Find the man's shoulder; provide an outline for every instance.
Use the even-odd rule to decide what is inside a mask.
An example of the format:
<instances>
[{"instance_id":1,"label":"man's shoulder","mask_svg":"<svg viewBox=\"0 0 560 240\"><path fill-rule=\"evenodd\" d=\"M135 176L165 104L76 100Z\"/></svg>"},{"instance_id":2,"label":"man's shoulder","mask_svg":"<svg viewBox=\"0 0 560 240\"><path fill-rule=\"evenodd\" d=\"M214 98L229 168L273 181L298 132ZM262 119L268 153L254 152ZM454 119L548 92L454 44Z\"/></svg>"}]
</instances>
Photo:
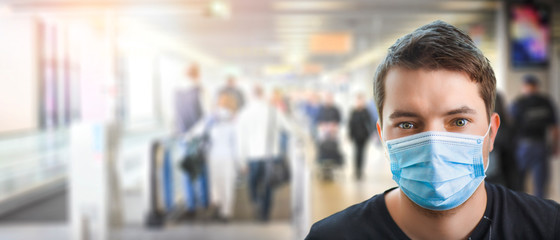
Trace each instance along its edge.
<instances>
[{"instance_id":1,"label":"man's shoulder","mask_svg":"<svg viewBox=\"0 0 560 240\"><path fill-rule=\"evenodd\" d=\"M366 213L366 209L368 209L368 205L370 205L376 201L372 201L380 195L376 195L368 200L351 206L328 217L320 221L315 224L319 227L325 226L327 227L331 227L345 225L342 223L347 223L354 220L359 219Z\"/></svg>"},{"instance_id":2,"label":"man's shoulder","mask_svg":"<svg viewBox=\"0 0 560 240\"><path fill-rule=\"evenodd\" d=\"M499 202L505 203L509 204L508 207L515 208L523 208L540 209L548 211L551 210L560 210L560 204L552 200L540 198L523 192L517 192L500 185L495 184L487 183L487 188L492 188L493 195L499 198Z\"/></svg>"},{"instance_id":3,"label":"man's shoulder","mask_svg":"<svg viewBox=\"0 0 560 240\"><path fill-rule=\"evenodd\" d=\"M354 234L359 235L358 231L364 231L363 224L370 223L372 219L381 216L380 212L383 208L382 204L384 200L384 194L378 194L363 202L351 206L345 209L319 221L314 224L313 225L306 239L342 239L349 234Z\"/></svg>"},{"instance_id":4,"label":"man's shoulder","mask_svg":"<svg viewBox=\"0 0 560 240\"><path fill-rule=\"evenodd\" d=\"M512 226L537 226L541 227L546 226L550 226L554 229L559 226L560 222L559 216L560 212L560 204L552 200L544 199L530 195L526 193L514 191L499 185L488 184L487 187L491 189L494 200L494 211L497 216L493 216L499 221L503 223L508 223Z\"/></svg>"}]
</instances>

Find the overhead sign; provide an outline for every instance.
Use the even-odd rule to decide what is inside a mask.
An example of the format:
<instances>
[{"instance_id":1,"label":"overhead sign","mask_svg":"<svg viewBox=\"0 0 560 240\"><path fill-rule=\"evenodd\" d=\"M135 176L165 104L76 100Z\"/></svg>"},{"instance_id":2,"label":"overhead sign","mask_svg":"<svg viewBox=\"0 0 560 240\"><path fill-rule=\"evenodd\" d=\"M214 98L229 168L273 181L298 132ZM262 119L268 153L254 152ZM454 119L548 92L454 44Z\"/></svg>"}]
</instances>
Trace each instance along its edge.
<instances>
[{"instance_id":1,"label":"overhead sign","mask_svg":"<svg viewBox=\"0 0 560 240\"><path fill-rule=\"evenodd\" d=\"M349 53L352 49L352 36L348 33L323 33L319 34L311 34L309 42L310 53L315 54L344 54Z\"/></svg>"}]
</instances>

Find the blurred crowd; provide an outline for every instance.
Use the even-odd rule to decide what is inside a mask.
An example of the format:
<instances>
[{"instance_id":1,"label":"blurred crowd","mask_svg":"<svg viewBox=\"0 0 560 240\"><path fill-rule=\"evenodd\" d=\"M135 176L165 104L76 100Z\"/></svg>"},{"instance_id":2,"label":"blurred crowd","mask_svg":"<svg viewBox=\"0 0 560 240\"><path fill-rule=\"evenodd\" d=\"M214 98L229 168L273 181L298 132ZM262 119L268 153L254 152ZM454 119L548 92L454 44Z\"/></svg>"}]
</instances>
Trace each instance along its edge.
<instances>
[{"instance_id":1,"label":"blurred crowd","mask_svg":"<svg viewBox=\"0 0 560 240\"><path fill-rule=\"evenodd\" d=\"M295 134L304 134L316 147L316 160L321 169L323 180L333 181L333 170L343 165L345 155L341 152L339 132L343 126L343 115L339 107L335 103L333 92L325 92L283 89L279 87L268 89L259 84L253 84L247 94L238 85L235 75L227 76L224 85L214 93L208 93L200 81L200 69L195 63L186 68L187 79L175 92L176 137L185 145L194 144L189 139L204 137L208 143L204 147L205 167L199 169L200 173L184 171L186 175L193 174L199 177L187 182L187 217L194 217L198 207L213 209L215 218L226 222L232 219L237 179L247 179L249 198L254 207L254 217L262 221L269 221L274 191L279 185L270 182L270 175L275 173L279 162L288 163L290 140ZM364 153L368 139L376 139L376 129L377 113L372 100L368 101L363 94L357 94L348 122L347 132L355 147L354 162L356 179L361 180L363 173ZM211 104L202 103L206 99L211 99ZM204 106L210 106L207 110Z\"/></svg>"}]
</instances>

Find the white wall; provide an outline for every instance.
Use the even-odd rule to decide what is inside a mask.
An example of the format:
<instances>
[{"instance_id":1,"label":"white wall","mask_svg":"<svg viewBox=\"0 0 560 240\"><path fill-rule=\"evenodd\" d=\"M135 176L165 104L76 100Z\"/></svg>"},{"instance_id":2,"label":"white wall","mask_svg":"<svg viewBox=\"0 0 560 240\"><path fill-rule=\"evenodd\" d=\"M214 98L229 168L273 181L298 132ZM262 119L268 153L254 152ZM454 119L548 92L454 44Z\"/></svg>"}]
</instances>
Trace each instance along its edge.
<instances>
[{"instance_id":1,"label":"white wall","mask_svg":"<svg viewBox=\"0 0 560 240\"><path fill-rule=\"evenodd\" d=\"M128 126L132 128L143 126L152 123L155 118L154 114L155 106L155 100L154 96L155 90L154 69L155 65L155 56L145 53L135 53L127 56L127 67L126 65L127 77L127 100L126 98L128 109Z\"/></svg>"},{"instance_id":2,"label":"white wall","mask_svg":"<svg viewBox=\"0 0 560 240\"><path fill-rule=\"evenodd\" d=\"M0 34L2 42L0 45L0 133L34 130L38 127L38 106L37 46L36 26L34 20L29 17L0 17Z\"/></svg>"},{"instance_id":3,"label":"white wall","mask_svg":"<svg viewBox=\"0 0 560 240\"><path fill-rule=\"evenodd\" d=\"M158 60L159 76L158 78L160 86L160 91L159 95L160 99L160 105L159 107L162 119L165 126L173 126L174 116L175 112L174 107L174 95L178 84L182 81L187 81L184 79L185 71L185 63L177 59L165 56L161 56Z\"/></svg>"}]
</instances>

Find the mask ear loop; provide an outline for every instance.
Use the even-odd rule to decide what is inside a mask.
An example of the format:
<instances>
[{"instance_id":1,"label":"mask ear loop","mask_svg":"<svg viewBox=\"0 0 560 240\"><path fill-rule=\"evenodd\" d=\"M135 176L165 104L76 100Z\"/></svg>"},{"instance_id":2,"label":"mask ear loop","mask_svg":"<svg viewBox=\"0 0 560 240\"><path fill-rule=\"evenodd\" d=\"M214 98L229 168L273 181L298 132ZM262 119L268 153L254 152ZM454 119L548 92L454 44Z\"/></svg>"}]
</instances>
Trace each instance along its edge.
<instances>
[{"instance_id":1,"label":"mask ear loop","mask_svg":"<svg viewBox=\"0 0 560 240\"><path fill-rule=\"evenodd\" d=\"M484 136L482 137L487 138L485 137L489 134L491 127L491 122L488 126L487 130Z\"/></svg>"},{"instance_id":2,"label":"mask ear loop","mask_svg":"<svg viewBox=\"0 0 560 240\"><path fill-rule=\"evenodd\" d=\"M488 168L490 163L490 154L488 154L488 160L486 165L484 169L484 173L486 174ZM483 137L483 141L486 138L490 131L491 127L491 122L488 127L487 131Z\"/></svg>"}]
</instances>

